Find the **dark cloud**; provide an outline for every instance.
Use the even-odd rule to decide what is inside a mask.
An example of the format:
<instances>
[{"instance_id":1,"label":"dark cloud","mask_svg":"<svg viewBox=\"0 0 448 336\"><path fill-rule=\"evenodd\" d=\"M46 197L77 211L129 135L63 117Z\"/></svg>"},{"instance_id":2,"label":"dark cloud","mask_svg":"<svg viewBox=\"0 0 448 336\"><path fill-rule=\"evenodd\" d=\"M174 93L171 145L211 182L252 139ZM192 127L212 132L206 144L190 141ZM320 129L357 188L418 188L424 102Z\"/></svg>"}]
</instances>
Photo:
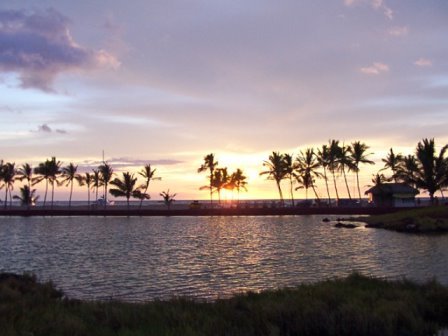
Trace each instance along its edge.
<instances>
[{"instance_id":1,"label":"dark cloud","mask_svg":"<svg viewBox=\"0 0 448 336\"><path fill-rule=\"evenodd\" d=\"M52 130L47 124L43 124L39 126L38 127L38 132L51 133L52 131Z\"/></svg>"},{"instance_id":2,"label":"dark cloud","mask_svg":"<svg viewBox=\"0 0 448 336\"><path fill-rule=\"evenodd\" d=\"M54 132L60 134L67 134L67 131L62 129L57 129L53 130L48 124L43 124L38 126L37 131L39 133L52 133Z\"/></svg>"},{"instance_id":3,"label":"dark cloud","mask_svg":"<svg viewBox=\"0 0 448 336\"><path fill-rule=\"evenodd\" d=\"M119 170L126 167L142 167L150 163L153 168L157 168L157 166L174 165L184 163L183 161L175 160L164 159L160 160L148 160L136 159L125 157L120 157L116 158L106 159L107 163L111 165L113 169ZM103 161L97 160L98 161L87 160L80 164L81 171L85 172L89 172L93 169L97 169L99 165L103 164Z\"/></svg>"},{"instance_id":4,"label":"dark cloud","mask_svg":"<svg viewBox=\"0 0 448 336\"><path fill-rule=\"evenodd\" d=\"M9 72L16 72L20 74L21 86L25 88L36 88L46 91L53 91L52 84L54 77L60 73L69 70L90 68L102 65L109 65L114 66L118 65L117 61L105 51L94 51L77 44L70 35L69 26L69 19L54 9L47 9L46 11L30 12L23 10L0 10L0 71Z\"/></svg>"}]
</instances>

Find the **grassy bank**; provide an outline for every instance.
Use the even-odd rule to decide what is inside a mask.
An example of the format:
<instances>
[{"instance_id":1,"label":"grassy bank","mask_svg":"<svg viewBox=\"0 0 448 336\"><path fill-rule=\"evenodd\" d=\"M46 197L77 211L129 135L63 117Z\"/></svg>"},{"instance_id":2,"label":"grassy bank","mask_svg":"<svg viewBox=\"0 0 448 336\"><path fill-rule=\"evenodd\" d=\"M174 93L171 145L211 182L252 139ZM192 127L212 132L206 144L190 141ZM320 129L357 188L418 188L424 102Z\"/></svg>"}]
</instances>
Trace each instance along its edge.
<instances>
[{"instance_id":1,"label":"grassy bank","mask_svg":"<svg viewBox=\"0 0 448 336\"><path fill-rule=\"evenodd\" d=\"M183 299L176 299L162 302L156 301L143 304L135 304L119 302L90 302L67 299L50 283L38 284L32 276L21 276L0 274L0 323L3 335L433 335L441 328L448 325L448 289L434 282L419 285L406 281L394 282L374 279L355 274L345 278L274 291L268 291L258 294L251 293L213 302L199 302Z\"/></svg>"},{"instance_id":2,"label":"grassy bank","mask_svg":"<svg viewBox=\"0 0 448 336\"><path fill-rule=\"evenodd\" d=\"M425 233L448 232L448 206L438 206L436 207L429 207L407 210L388 214L376 215L369 216L361 219L368 224L369 227L375 227L388 229L397 231L406 232Z\"/></svg>"}]
</instances>

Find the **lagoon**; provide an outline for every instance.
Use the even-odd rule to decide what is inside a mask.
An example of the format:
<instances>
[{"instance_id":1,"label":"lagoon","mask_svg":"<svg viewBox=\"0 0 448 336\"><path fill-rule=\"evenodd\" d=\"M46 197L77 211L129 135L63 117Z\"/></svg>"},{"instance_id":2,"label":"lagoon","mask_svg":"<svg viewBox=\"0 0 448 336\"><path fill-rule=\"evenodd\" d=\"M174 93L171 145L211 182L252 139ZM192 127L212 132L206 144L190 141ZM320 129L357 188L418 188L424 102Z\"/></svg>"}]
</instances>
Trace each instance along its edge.
<instances>
[{"instance_id":1,"label":"lagoon","mask_svg":"<svg viewBox=\"0 0 448 336\"><path fill-rule=\"evenodd\" d=\"M165 217L0 217L0 272L34 272L40 280L51 280L70 297L84 299L143 301L181 296L203 299L214 299L249 290L254 291L288 286L346 275L355 270L364 274L395 279L405 277L419 282L436 277L442 284L448 285L448 235L414 235L361 227L351 230L334 228L332 223L322 223L323 216L313 216Z\"/></svg>"}]
</instances>

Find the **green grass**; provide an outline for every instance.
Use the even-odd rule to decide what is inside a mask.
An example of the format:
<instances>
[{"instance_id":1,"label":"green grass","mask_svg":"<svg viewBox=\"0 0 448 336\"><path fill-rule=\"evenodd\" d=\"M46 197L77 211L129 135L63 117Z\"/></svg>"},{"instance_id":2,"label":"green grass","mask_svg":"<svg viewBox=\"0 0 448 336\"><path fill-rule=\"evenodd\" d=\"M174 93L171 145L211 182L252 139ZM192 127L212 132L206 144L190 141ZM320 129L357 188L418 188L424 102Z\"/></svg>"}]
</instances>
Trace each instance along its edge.
<instances>
[{"instance_id":1,"label":"green grass","mask_svg":"<svg viewBox=\"0 0 448 336\"><path fill-rule=\"evenodd\" d=\"M345 278L326 281L273 291L266 291L259 294L250 293L212 302L202 302L186 299L177 299L144 303L104 302L79 301L66 298L50 283L38 284L33 276L20 276L1 274L0 279L0 317L1 335L8 335L434 335L440 328L448 326L448 288L433 281L420 285L407 281L386 281L353 274Z\"/></svg>"},{"instance_id":2,"label":"green grass","mask_svg":"<svg viewBox=\"0 0 448 336\"><path fill-rule=\"evenodd\" d=\"M438 206L434 207L428 207L401 211L389 214L379 215L373 215L369 217L363 217L362 220L366 222L369 226L382 228L399 231L422 233L443 232L448 232L448 207L444 206Z\"/></svg>"}]
</instances>

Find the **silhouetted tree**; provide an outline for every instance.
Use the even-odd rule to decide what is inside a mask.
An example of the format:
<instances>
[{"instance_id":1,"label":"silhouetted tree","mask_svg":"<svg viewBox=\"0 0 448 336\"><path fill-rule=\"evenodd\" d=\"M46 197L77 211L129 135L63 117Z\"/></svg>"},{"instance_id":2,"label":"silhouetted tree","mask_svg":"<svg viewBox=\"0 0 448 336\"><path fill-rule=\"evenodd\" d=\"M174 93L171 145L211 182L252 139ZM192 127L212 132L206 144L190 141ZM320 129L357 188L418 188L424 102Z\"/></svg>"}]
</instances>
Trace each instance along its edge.
<instances>
[{"instance_id":1,"label":"silhouetted tree","mask_svg":"<svg viewBox=\"0 0 448 336\"><path fill-rule=\"evenodd\" d=\"M343 145L339 147L338 164L338 170L341 171L344 178L344 180L349 198L349 199L353 198L351 196L350 189L348 184L346 172L349 171L353 170L354 168L351 158L351 147L344 144Z\"/></svg>"},{"instance_id":2,"label":"silhouetted tree","mask_svg":"<svg viewBox=\"0 0 448 336\"><path fill-rule=\"evenodd\" d=\"M108 206L107 205L108 185L112 179L113 175L114 175L112 167L107 162L103 161L103 165L102 163L98 168L99 174L100 172L101 181L104 187L104 207Z\"/></svg>"},{"instance_id":3,"label":"silhouetted tree","mask_svg":"<svg viewBox=\"0 0 448 336\"><path fill-rule=\"evenodd\" d=\"M315 183L315 179L323 176L318 170L321 166L319 162L318 158L315 154L313 148L306 148L305 152L301 151L297 158L297 178L298 183L302 185L306 190L306 197L308 197L308 188L312 188L316 198L319 202L319 197L316 190Z\"/></svg>"},{"instance_id":4,"label":"silhouetted tree","mask_svg":"<svg viewBox=\"0 0 448 336\"><path fill-rule=\"evenodd\" d=\"M365 152L370 148L364 143L359 142L361 141L356 141L352 143L351 150L351 157L352 167L351 169L355 172L356 176L357 186L359 197L360 202L361 200L361 196L359 180L359 175L360 167L359 169L360 164L370 164L370 165L374 164L374 162L370 160L367 159L368 154Z\"/></svg>"},{"instance_id":5,"label":"silhouetted tree","mask_svg":"<svg viewBox=\"0 0 448 336\"><path fill-rule=\"evenodd\" d=\"M286 177L286 171L284 165L284 156L278 152L272 152L268 160L263 162L263 166L268 168L268 170L261 172L260 175L267 175L267 180L274 180L276 183L282 205L284 204L284 200L283 195L281 188L281 181Z\"/></svg>"},{"instance_id":6,"label":"silhouetted tree","mask_svg":"<svg viewBox=\"0 0 448 336\"><path fill-rule=\"evenodd\" d=\"M7 207L8 199L9 194L10 206L12 203L11 191L14 189L14 183L16 179L16 174L15 163L12 163L8 162L4 164L2 163L0 166L0 176L1 188L5 188L5 198L4 205L5 209Z\"/></svg>"},{"instance_id":7,"label":"silhouetted tree","mask_svg":"<svg viewBox=\"0 0 448 336\"><path fill-rule=\"evenodd\" d=\"M74 181L76 180L80 186L84 183L81 175L77 173L78 166L73 164L74 163L69 163L69 165L65 167L63 167L61 172L62 174L62 179L60 183L63 184L65 183L65 186L70 186L69 203L69 208L71 208L71 204L73 191Z\"/></svg>"},{"instance_id":8,"label":"silhouetted tree","mask_svg":"<svg viewBox=\"0 0 448 336\"><path fill-rule=\"evenodd\" d=\"M203 186L199 189L201 190L205 189L209 189L210 193L210 203L212 206L213 198L213 184L214 172L218 165L218 162L216 161L213 153L210 153L204 157L204 163L198 168L197 172L200 173L208 170L209 172L209 186Z\"/></svg>"},{"instance_id":9,"label":"silhouetted tree","mask_svg":"<svg viewBox=\"0 0 448 336\"><path fill-rule=\"evenodd\" d=\"M284 154L283 155L284 166L285 172L285 178L288 178L290 183L290 190L291 202L292 206L295 206L294 202L293 185L296 178L296 174L297 164L293 158L293 155L291 155L286 153Z\"/></svg>"},{"instance_id":10,"label":"silhouetted tree","mask_svg":"<svg viewBox=\"0 0 448 336\"><path fill-rule=\"evenodd\" d=\"M176 193L172 194L170 194L169 188L167 191L162 191L160 194L160 196L162 196L164 203L167 207L169 211L170 210L171 204L175 201L174 197L177 195Z\"/></svg>"},{"instance_id":11,"label":"silhouetted tree","mask_svg":"<svg viewBox=\"0 0 448 336\"><path fill-rule=\"evenodd\" d=\"M116 178L109 183L117 188L110 188L109 192L116 197L125 197L127 202L127 209L129 210L130 205L129 200L131 197L140 199L142 194L139 187L136 186L137 178L132 174L128 172L123 172L122 179Z\"/></svg>"},{"instance_id":12,"label":"silhouetted tree","mask_svg":"<svg viewBox=\"0 0 448 336\"><path fill-rule=\"evenodd\" d=\"M335 175L336 173L339 169L339 161L341 154L341 148L339 145L339 141L337 140L331 140L330 139L328 149L329 147L328 154L328 170L332 173L334 186L337 200L339 200L339 195L336 181L336 177Z\"/></svg>"},{"instance_id":13,"label":"silhouetted tree","mask_svg":"<svg viewBox=\"0 0 448 336\"><path fill-rule=\"evenodd\" d=\"M317 156L317 160L319 164L323 169L323 176L325 183L327 192L328 200L328 204L331 205L331 198L328 184L327 169L329 166L329 149L326 145L322 145L322 149L318 149Z\"/></svg>"},{"instance_id":14,"label":"silhouetted tree","mask_svg":"<svg viewBox=\"0 0 448 336\"><path fill-rule=\"evenodd\" d=\"M214 170L214 173L212 181L212 188L214 188L218 194L218 199L219 205L221 202L221 190L227 188L228 186L229 181L230 177L228 174L227 168L218 168Z\"/></svg>"},{"instance_id":15,"label":"silhouetted tree","mask_svg":"<svg viewBox=\"0 0 448 336\"><path fill-rule=\"evenodd\" d=\"M26 185L21 188L20 189L20 196L16 195L13 198L21 201L21 206L25 206L29 209L30 206L34 205L37 200L38 200L39 196L35 196L36 190L37 189L32 189L27 185Z\"/></svg>"},{"instance_id":16,"label":"silhouetted tree","mask_svg":"<svg viewBox=\"0 0 448 336\"><path fill-rule=\"evenodd\" d=\"M139 175L143 177L145 179L145 183L139 187L143 190L143 194L147 194L147 191L149 187L150 181L155 180L161 180L161 178L159 177L155 177L155 175L156 169L151 169L151 165L147 163L139 173ZM141 198L139 206L139 209L141 209L144 198Z\"/></svg>"},{"instance_id":17,"label":"silhouetted tree","mask_svg":"<svg viewBox=\"0 0 448 336\"><path fill-rule=\"evenodd\" d=\"M396 154L394 153L392 148L390 148L390 150L387 155L386 158L382 159L382 162L384 162L384 167L380 171L387 169L391 169L392 173L392 178L396 184L397 181L398 182L397 170L399 169L399 165L403 160L403 156L400 154Z\"/></svg>"},{"instance_id":18,"label":"silhouetted tree","mask_svg":"<svg viewBox=\"0 0 448 336\"><path fill-rule=\"evenodd\" d=\"M244 175L242 170L238 168L235 172L231 174L229 183L237 190L238 197L237 201L239 205L240 197L240 191L243 190L247 191L247 180L246 182L247 177Z\"/></svg>"}]
</instances>

